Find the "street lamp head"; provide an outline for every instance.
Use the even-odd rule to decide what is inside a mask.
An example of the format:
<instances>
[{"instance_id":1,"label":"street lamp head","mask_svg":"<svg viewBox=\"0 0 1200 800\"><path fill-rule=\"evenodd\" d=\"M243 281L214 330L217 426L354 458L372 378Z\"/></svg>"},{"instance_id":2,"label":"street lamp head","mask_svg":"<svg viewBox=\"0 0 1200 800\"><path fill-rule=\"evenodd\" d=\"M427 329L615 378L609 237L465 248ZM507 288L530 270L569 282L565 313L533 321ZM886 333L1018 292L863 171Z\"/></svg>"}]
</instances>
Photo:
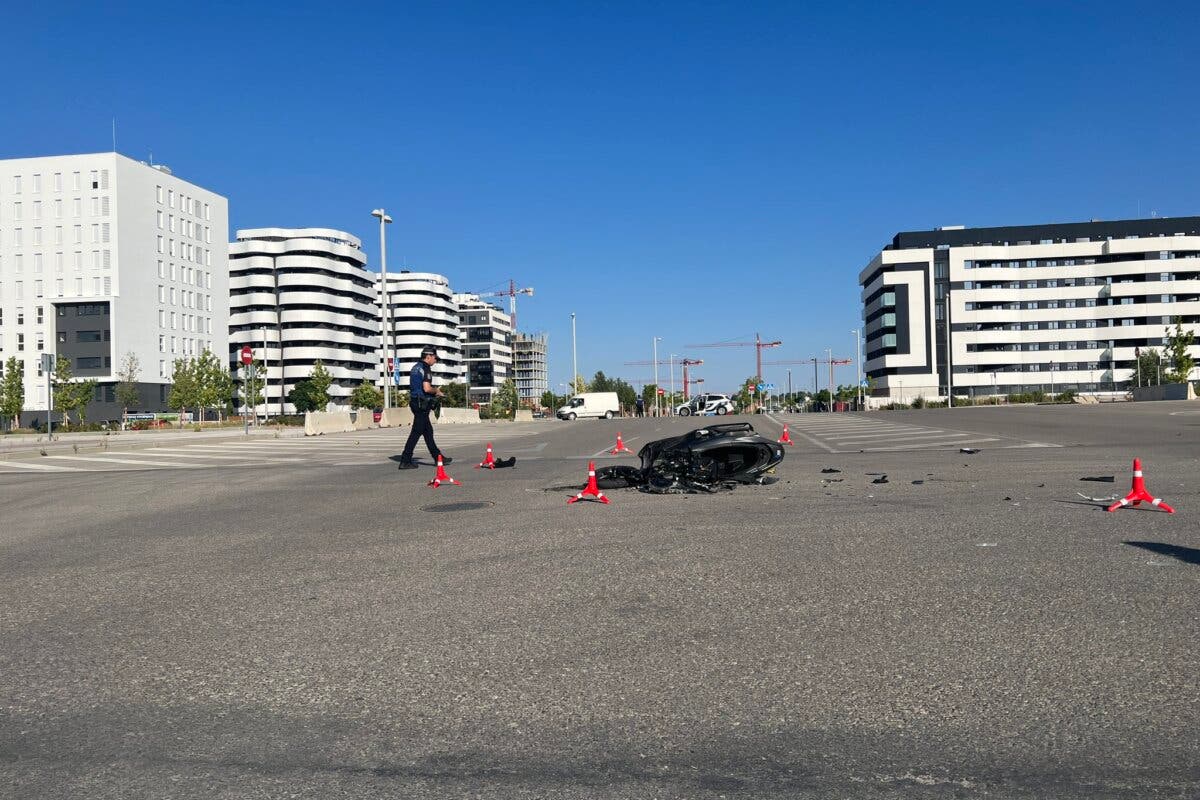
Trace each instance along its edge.
<instances>
[{"instance_id":1,"label":"street lamp head","mask_svg":"<svg viewBox=\"0 0 1200 800\"><path fill-rule=\"evenodd\" d=\"M382 209L376 209L371 212L371 215L375 217L380 219L384 223L392 223L392 218Z\"/></svg>"}]
</instances>

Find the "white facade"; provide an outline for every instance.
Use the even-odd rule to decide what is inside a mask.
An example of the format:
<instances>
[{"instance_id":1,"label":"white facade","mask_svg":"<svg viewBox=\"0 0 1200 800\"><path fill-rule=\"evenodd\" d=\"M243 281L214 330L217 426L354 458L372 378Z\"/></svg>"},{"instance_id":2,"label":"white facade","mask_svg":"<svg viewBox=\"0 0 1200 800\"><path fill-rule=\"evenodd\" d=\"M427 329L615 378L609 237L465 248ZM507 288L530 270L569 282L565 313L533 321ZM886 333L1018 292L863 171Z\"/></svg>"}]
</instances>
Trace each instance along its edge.
<instances>
[{"instance_id":1,"label":"white facade","mask_svg":"<svg viewBox=\"0 0 1200 800\"><path fill-rule=\"evenodd\" d=\"M0 160L0 361L15 355L24 361L26 411L46 411L46 382L38 373L41 352L53 352L71 359L75 375L100 381L99 404L111 403L112 389L121 363L130 352L138 358L145 407L163 409L174 359L195 357L206 349L221 354L227 350L228 300L227 269L228 209L226 198L174 176L166 167L153 167L114 153ZM55 331L65 312L83 306L105 309L104 329L80 351L74 338L82 331Z\"/></svg>"},{"instance_id":2,"label":"white facade","mask_svg":"<svg viewBox=\"0 0 1200 800\"><path fill-rule=\"evenodd\" d=\"M455 294L452 299L457 307L462 350L463 372L469 393L468 403L488 404L505 381L513 378L512 326L510 315L474 294Z\"/></svg>"},{"instance_id":3,"label":"white facade","mask_svg":"<svg viewBox=\"0 0 1200 800\"><path fill-rule=\"evenodd\" d=\"M349 397L360 382L376 382L380 335L376 277L365 269L366 259L359 239L345 232L321 228L262 228L237 231L236 240L230 246L230 281L229 356L231 364L238 365L240 347L250 345L257 360L265 363L268 381L263 391L265 402L257 407L258 414L295 413L295 407L285 399L298 382L309 377L318 359L334 379L329 389L330 408L350 408Z\"/></svg>"},{"instance_id":4,"label":"white facade","mask_svg":"<svg viewBox=\"0 0 1200 800\"><path fill-rule=\"evenodd\" d=\"M1200 217L1187 217L978 229L951 228L900 234L861 271L867 376L876 379L875 397L907 402L919 396L945 398L948 360L954 395L973 396L1073 389L1080 392L1121 391L1136 381L1136 350L1153 347L1162 352L1167 328L1178 315L1186 328L1200 334ZM1200 343L1191 350L1200 358Z\"/></svg>"},{"instance_id":5,"label":"white facade","mask_svg":"<svg viewBox=\"0 0 1200 800\"><path fill-rule=\"evenodd\" d=\"M395 358L396 381L401 391L408 391L408 372L420 358L420 350L430 344L438 351L439 359L433 368L435 383L442 385L463 380L463 371L457 309L448 279L440 274L406 271L398 273L389 272L387 278L387 294L389 299L391 320L390 346ZM386 374L385 356L381 351L378 366L380 376ZM375 275L376 285L381 285L380 275Z\"/></svg>"},{"instance_id":6,"label":"white facade","mask_svg":"<svg viewBox=\"0 0 1200 800\"><path fill-rule=\"evenodd\" d=\"M544 334L523 334L518 332L514 336L513 345L514 376L516 383L519 403L523 407L540 407L542 397L549 387L547 356L548 352L548 336Z\"/></svg>"}]
</instances>

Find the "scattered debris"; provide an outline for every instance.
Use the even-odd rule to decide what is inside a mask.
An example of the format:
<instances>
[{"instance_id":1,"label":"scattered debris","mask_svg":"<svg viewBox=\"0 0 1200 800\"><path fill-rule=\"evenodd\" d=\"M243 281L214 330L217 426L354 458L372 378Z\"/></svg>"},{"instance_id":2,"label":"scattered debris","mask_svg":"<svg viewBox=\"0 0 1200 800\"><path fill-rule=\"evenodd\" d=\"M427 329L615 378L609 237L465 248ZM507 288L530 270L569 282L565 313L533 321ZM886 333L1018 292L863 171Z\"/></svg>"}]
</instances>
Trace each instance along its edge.
<instances>
[{"instance_id":1,"label":"scattered debris","mask_svg":"<svg viewBox=\"0 0 1200 800\"><path fill-rule=\"evenodd\" d=\"M1108 476L1089 476L1080 478L1081 481L1102 482L1115 483L1115 477L1110 475Z\"/></svg>"},{"instance_id":2,"label":"scattered debris","mask_svg":"<svg viewBox=\"0 0 1200 800\"><path fill-rule=\"evenodd\" d=\"M885 484L889 483L887 475L884 474L879 477L875 478L872 482L874 484Z\"/></svg>"},{"instance_id":3,"label":"scattered debris","mask_svg":"<svg viewBox=\"0 0 1200 800\"><path fill-rule=\"evenodd\" d=\"M832 468L823 468L821 471L822 474L829 474L840 473L841 471L840 469Z\"/></svg>"},{"instance_id":4,"label":"scattered debris","mask_svg":"<svg viewBox=\"0 0 1200 800\"><path fill-rule=\"evenodd\" d=\"M997 547L999 543L989 542L976 543L976 547Z\"/></svg>"},{"instance_id":5,"label":"scattered debris","mask_svg":"<svg viewBox=\"0 0 1200 800\"><path fill-rule=\"evenodd\" d=\"M516 460L516 456L505 459L499 459L495 460L495 468L507 468L515 466Z\"/></svg>"},{"instance_id":6,"label":"scattered debris","mask_svg":"<svg viewBox=\"0 0 1200 800\"><path fill-rule=\"evenodd\" d=\"M1037 485L1037 488L1043 488L1045 487L1045 483L1041 483Z\"/></svg>"},{"instance_id":7,"label":"scattered debris","mask_svg":"<svg viewBox=\"0 0 1200 800\"><path fill-rule=\"evenodd\" d=\"M46 450L44 449L40 449L39 451L41 456L43 456L43 457L48 455Z\"/></svg>"},{"instance_id":8,"label":"scattered debris","mask_svg":"<svg viewBox=\"0 0 1200 800\"><path fill-rule=\"evenodd\" d=\"M922 485L926 482L923 480L918 480L913 480L912 483L914 485Z\"/></svg>"},{"instance_id":9,"label":"scattered debris","mask_svg":"<svg viewBox=\"0 0 1200 800\"><path fill-rule=\"evenodd\" d=\"M1012 497L1010 496L1006 496L1002 499L1005 501L1012 501Z\"/></svg>"},{"instance_id":10,"label":"scattered debris","mask_svg":"<svg viewBox=\"0 0 1200 800\"><path fill-rule=\"evenodd\" d=\"M981 451L979 448L972 448L964 447L960 448L959 452L965 454L975 454Z\"/></svg>"},{"instance_id":11,"label":"scattered debris","mask_svg":"<svg viewBox=\"0 0 1200 800\"><path fill-rule=\"evenodd\" d=\"M1093 497L1077 492L1076 494L1082 498L1092 502L1103 503L1108 503L1119 499L1119 495L1115 494L1107 497Z\"/></svg>"}]
</instances>

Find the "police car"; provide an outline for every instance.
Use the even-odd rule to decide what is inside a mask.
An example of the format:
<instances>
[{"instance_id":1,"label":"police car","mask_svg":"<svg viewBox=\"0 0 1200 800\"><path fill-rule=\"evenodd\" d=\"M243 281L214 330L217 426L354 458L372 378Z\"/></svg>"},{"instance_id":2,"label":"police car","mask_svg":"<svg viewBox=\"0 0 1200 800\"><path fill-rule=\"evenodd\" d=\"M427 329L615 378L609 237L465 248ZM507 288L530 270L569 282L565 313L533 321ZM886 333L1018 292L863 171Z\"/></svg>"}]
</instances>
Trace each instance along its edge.
<instances>
[{"instance_id":1,"label":"police car","mask_svg":"<svg viewBox=\"0 0 1200 800\"><path fill-rule=\"evenodd\" d=\"M679 405L675 410L676 414L682 416L713 414L718 415L734 414L736 409L731 399L723 394L708 393L695 396L687 403Z\"/></svg>"}]
</instances>

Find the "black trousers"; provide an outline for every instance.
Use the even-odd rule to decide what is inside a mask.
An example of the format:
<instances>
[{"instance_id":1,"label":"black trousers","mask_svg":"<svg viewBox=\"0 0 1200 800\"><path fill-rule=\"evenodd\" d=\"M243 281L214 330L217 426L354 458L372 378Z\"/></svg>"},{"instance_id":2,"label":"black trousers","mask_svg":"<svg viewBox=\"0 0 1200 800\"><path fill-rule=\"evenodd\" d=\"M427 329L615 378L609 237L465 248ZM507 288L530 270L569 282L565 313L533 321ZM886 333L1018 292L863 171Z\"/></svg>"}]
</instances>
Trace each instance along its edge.
<instances>
[{"instance_id":1,"label":"black trousers","mask_svg":"<svg viewBox=\"0 0 1200 800\"><path fill-rule=\"evenodd\" d=\"M430 454L435 460L441 453L433 438L433 427L430 417L430 411L417 409L410 405L414 416L412 428L401 456L401 460L407 462L413 461L414 450L418 440L423 437Z\"/></svg>"}]
</instances>

